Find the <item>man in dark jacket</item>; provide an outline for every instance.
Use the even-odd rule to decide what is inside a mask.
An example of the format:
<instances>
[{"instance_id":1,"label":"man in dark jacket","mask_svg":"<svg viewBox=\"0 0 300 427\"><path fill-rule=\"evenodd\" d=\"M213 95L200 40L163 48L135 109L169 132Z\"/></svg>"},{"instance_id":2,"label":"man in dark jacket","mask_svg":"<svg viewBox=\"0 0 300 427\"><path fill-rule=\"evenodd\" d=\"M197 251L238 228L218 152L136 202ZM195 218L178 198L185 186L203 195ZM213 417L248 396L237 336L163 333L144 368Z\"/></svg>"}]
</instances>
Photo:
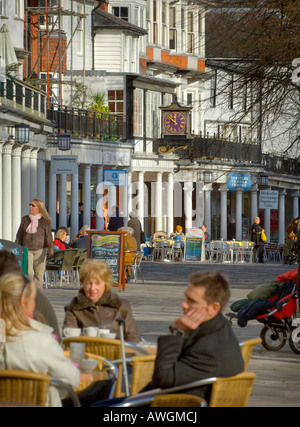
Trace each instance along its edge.
<instances>
[{"instance_id":1,"label":"man in dark jacket","mask_svg":"<svg viewBox=\"0 0 300 427\"><path fill-rule=\"evenodd\" d=\"M237 375L244 370L244 364L239 344L237 339L228 320L222 315L222 311L225 307L230 297L229 283L226 276L216 271L202 271L189 275L190 283L185 292L185 300L182 305L183 316L175 320L170 327L171 335L159 337L155 368L151 383L143 391L158 388L168 388L187 384L194 381L214 377L225 377ZM191 390L192 393L209 400L211 386Z\"/></svg>"},{"instance_id":2,"label":"man in dark jacket","mask_svg":"<svg viewBox=\"0 0 300 427\"><path fill-rule=\"evenodd\" d=\"M260 218L258 217L254 217L252 226L251 227L251 233L250 238L255 244L253 254L253 259L255 263L257 258L259 263L263 263L264 242L261 239L262 228L260 225Z\"/></svg>"}]
</instances>

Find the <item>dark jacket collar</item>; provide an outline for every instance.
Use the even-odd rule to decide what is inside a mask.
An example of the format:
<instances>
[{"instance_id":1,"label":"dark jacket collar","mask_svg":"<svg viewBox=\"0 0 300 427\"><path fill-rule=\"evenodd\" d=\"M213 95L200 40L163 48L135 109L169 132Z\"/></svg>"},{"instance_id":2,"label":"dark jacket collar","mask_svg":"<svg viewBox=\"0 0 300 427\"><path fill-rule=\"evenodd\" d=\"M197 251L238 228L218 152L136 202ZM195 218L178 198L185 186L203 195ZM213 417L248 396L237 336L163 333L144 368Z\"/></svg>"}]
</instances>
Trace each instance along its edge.
<instances>
[{"instance_id":1,"label":"dark jacket collar","mask_svg":"<svg viewBox=\"0 0 300 427\"><path fill-rule=\"evenodd\" d=\"M118 308L121 306L121 302L119 298L116 294L112 293L111 290L108 291L104 293L102 297L99 301L95 303L85 296L84 291L83 289L80 289L77 297L75 297L67 307L72 309L73 310L84 310L90 308L90 307L107 306Z\"/></svg>"}]
</instances>

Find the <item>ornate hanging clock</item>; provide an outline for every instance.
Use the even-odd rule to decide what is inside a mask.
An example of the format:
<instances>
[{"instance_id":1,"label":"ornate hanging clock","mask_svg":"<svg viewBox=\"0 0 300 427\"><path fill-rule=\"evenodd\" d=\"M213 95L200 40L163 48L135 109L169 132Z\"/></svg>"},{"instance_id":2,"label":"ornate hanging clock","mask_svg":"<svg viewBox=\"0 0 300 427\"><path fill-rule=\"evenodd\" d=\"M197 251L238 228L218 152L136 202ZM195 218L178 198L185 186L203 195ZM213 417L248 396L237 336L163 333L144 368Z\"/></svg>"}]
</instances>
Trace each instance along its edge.
<instances>
[{"instance_id":1,"label":"ornate hanging clock","mask_svg":"<svg viewBox=\"0 0 300 427\"><path fill-rule=\"evenodd\" d=\"M187 119L186 112L176 111L170 111L165 115L164 120L164 125L166 132L167 132L174 135L182 134L185 130L187 125Z\"/></svg>"},{"instance_id":2,"label":"ornate hanging clock","mask_svg":"<svg viewBox=\"0 0 300 427\"><path fill-rule=\"evenodd\" d=\"M186 107L179 105L176 99L170 106L166 107L160 107L162 111L162 138L170 138L179 140L180 139L185 139L190 137L190 113L191 107L187 106Z\"/></svg>"}]
</instances>

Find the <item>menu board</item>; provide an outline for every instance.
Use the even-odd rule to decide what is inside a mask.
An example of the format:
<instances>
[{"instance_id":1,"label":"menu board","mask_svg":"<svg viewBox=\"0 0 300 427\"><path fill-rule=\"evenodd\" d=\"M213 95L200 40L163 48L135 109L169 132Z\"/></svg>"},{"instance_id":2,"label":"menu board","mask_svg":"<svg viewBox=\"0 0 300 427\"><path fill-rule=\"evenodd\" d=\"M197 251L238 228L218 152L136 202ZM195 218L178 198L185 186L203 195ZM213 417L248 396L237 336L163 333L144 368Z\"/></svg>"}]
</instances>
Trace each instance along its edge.
<instances>
[{"instance_id":1,"label":"menu board","mask_svg":"<svg viewBox=\"0 0 300 427\"><path fill-rule=\"evenodd\" d=\"M202 262L205 258L204 234L201 229L191 229L187 231L185 238L184 262Z\"/></svg>"},{"instance_id":2,"label":"menu board","mask_svg":"<svg viewBox=\"0 0 300 427\"><path fill-rule=\"evenodd\" d=\"M112 271L113 277L113 284L119 287L119 291L120 290L125 288L124 259L124 232L100 231L88 231L88 250L87 257L95 259L100 259L106 262L110 267Z\"/></svg>"}]
</instances>

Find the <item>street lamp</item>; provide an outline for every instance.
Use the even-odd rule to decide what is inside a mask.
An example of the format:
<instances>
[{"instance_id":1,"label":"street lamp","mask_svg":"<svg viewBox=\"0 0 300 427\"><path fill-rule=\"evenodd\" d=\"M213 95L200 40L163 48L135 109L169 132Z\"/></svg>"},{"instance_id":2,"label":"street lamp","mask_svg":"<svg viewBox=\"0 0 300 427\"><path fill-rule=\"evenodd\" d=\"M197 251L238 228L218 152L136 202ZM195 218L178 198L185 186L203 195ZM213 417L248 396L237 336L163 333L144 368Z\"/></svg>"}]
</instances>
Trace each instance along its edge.
<instances>
[{"instance_id":1,"label":"street lamp","mask_svg":"<svg viewBox=\"0 0 300 427\"><path fill-rule=\"evenodd\" d=\"M206 183L212 183L212 172L210 171L204 171L203 174L203 181Z\"/></svg>"},{"instance_id":2,"label":"street lamp","mask_svg":"<svg viewBox=\"0 0 300 427\"><path fill-rule=\"evenodd\" d=\"M29 142L29 130L30 126L26 124L22 123L20 124L16 124L15 127L15 142L24 144Z\"/></svg>"},{"instance_id":3,"label":"street lamp","mask_svg":"<svg viewBox=\"0 0 300 427\"><path fill-rule=\"evenodd\" d=\"M57 135L58 139L58 149L64 151L70 150L71 148L71 135L68 133L60 133Z\"/></svg>"},{"instance_id":4,"label":"street lamp","mask_svg":"<svg viewBox=\"0 0 300 427\"><path fill-rule=\"evenodd\" d=\"M259 177L260 181L260 187L268 187L269 183L268 185L268 176L267 174L263 172L262 175L261 173Z\"/></svg>"}]
</instances>

